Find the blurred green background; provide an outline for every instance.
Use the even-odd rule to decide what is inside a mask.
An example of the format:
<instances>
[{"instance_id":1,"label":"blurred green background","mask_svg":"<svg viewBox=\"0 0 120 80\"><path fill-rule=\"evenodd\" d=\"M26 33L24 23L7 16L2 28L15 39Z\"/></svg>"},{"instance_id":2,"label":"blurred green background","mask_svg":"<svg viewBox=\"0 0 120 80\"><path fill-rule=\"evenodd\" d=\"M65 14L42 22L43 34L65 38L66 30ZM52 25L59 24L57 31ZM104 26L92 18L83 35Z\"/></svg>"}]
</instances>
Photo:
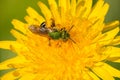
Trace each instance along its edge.
<instances>
[{"instance_id":1,"label":"blurred green background","mask_svg":"<svg viewBox=\"0 0 120 80\"><path fill-rule=\"evenodd\" d=\"M30 6L32 7L40 13L40 10L37 4L38 1L41 1L47 4L47 0L0 0L0 41L3 40L15 40L15 39L10 33L10 29L14 28L13 27L11 23L12 19L18 19L24 22L24 17L26 14L26 8ZM120 20L120 0L104 0L110 4L110 8L108 13L106 17L106 22L108 22L116 20ZM4 61L5 60L14 56L16 55L10 51L6 50L0 49L0 62ZM113 64L114 67L115 65L115 67L120 69L120 64L119 66L116 62L116 64L110 63ZM2 72L2 70L0 74L1 76ZM96 2L96 1L97 0L93 1ZM107 62L109 63L111 62Z\"/></svg>"}]
</instances>

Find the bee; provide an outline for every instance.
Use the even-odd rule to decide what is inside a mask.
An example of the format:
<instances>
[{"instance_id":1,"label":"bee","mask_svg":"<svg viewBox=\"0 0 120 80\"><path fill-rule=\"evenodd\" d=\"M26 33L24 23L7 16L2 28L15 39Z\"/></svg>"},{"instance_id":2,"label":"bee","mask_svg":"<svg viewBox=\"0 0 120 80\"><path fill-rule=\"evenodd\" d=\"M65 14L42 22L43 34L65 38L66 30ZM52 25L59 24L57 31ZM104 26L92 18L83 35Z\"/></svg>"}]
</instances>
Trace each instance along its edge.
<instances>
[{"instance_id":1,"label":"bee","mask_svg":"<svg viewBox=\"0 0 120 80\"><path fill-rule=\"evenodd\" d=\"M53 40L59 40L59 39L62 39L65 43L68 39L71 39L75 43L75 41L70 38L70 34L69 33L71 29L73 28L73 26L69 29L69 31L66 30L64 27L59 30L59 29L56 28L54 23L53 22L50 28L46 26L46 23L45 22L41 23L41 25L39 26L38 25L32 25L27 28L29 29L32 33L39 34L39 35L48 36L49 37L49 42L52 38ZM49 43L50 43L50 42ZM50 44L49 44L50 45Z\"/></svg>"}]
</instances>

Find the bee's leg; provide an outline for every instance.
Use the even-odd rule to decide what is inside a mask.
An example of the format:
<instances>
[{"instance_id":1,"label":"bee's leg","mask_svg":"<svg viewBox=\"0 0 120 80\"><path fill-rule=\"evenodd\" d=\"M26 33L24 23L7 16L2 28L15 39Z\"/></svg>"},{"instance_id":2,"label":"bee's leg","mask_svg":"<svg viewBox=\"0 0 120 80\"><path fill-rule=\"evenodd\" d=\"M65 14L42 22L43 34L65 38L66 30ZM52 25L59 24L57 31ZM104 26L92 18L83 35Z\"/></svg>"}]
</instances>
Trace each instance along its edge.
<instances>
[{"instance_id":1,"label":"bee's leg","mask_svg":"<svg viewBox=\"0 0 120 80\"><path fill-rule=\"evenodd\" d=\"M71 38L69 38L72 42L76 44L76 42Z\"/></svg>"},{"instance_id":2,"label":"bee's leg","mask_svg":"<svg viewBox=\"0 0 120 80\"><path fill-rule=\"evenodd\" d=\"M51 20L51 27L55 27L55 21L52 17Z\"/></svg>"},{"instance_id":3,"label":"bee's leg","mask_svg":"<svg viewBox=\"0 0 120 80\"><path fill-rule=\"evenodd\" d=\"M51 38L47 38L49 39L49 44L47 45L51 46Z\"/></svg>"}]
</instances>

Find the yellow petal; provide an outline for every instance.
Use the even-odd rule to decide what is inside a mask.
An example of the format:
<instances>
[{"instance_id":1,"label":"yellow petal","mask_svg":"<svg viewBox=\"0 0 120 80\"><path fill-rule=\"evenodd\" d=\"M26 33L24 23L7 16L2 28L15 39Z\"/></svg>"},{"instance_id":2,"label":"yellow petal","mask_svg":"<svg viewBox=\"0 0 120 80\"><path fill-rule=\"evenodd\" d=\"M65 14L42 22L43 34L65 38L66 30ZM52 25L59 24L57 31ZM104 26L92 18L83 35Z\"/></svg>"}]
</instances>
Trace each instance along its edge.
<instances>
[{"instance_id":1,"label":"yellow petal","mask_svg":"<svg viewBox=\"0 0 120 80\"><path fill-rule=\"evenodd\" d=\"M118 57L113 57L106 59L109 61L116 62L120 63L120 58Z\"/></svg>"},{"instance_id":2,"label":"yellow petal","mask_svg":"<svg viewBox=\"0 0 120 80\"><path fill-rule=\"evenodd\" d=\"M41 22L45 21L43 17L38 14L33 8L29 7L27 8L27 12L32 19L39 21L39 23L43 23Z\"/></svg>"},{"instance_id":3,"label":"yellow petal","mask_svg":"<svg viewBox=\"0 0 120 80\"><path fill-rule=\"evenodd\" d=\"M30 25L39 25L42 24L29 16L25 16L24 18L26 22ZM28 25L27 28L29 27Z\"/></svg>"},{"instance_id":4,"label":"yellow petal","mask_svg":"<svg viewBox=\"0 0 120 80\"><path fill-rule=\"evenodd\" d=\"M104 23L103 25L104 18L102 18L97 21L95 22L97 23L95 23L89 28L87 37L91 39L93 39L99 35L97 34L100 34L104 26ZM99 27L98 28L98 26L99 26ZM93 34L93 32L94 32L94 33Z\"/></svg>"},{"instance_id":5,"label":"yellow petal","mask_svg":"<svg viewBox=\"0 0 120 80\"><path fill-rule=\"evenodd\" d=\"M72 16L75 16L76 12L76 0L71 0L71 12Z\"/></svg>"},{"instance_id":6,"label":"yellow petal","mask_svg":"<svg viewBox=\"0 0 120 80\"><path fill-rule=\"evenodd\" d=\"M34 74L33 76L31 72L27 72L31 70L32 69L28 67L30 66L27 67L23 68L25 67L18 69L14 70L8 73L7 73L1 77L1 80L12 80L19 79L23 77L23 79L22 80L24 79L26 75L30 75L30 74L32 75L28 77L31 77L27 79L29 79L33 78L37 75Z\"/></svg>"},{"instance_id":7,"label":"yellow petal","mask_svg":"<svg viewBox=\"0 0 120 80\"><path fill-rule=\"evenodd\" d=\"M93 73L94 72L88 71L88 73L91 77L93 80L101 80Z\"/></svg>"},{"instance_id":8,"label":"yellow petal","mask_svg":"<svg viewBox=\"0 0 120 80\"><path fill-rule=\"evenodd\" d=\"M19 55L25 55L23 54L28 52L28 51L27 47L23 44L21 44L15 41L0 41L0 48L12 50L10 51L13 51Z\"/></svg>"},{"instance_id":9,"label":"yellow petal","mask_svg":"<svg viewBox=\"0 0 120 80\"><path fill-rule=\"evenodd\" d=\"M34 80L34 79L36 76L36 74L28 73L24 75L18 80Z\"/></svg>"},{"instance_id":10,"label":"yellow petal","mask_svg":"<svg viewBox=\"0 0 120 80\"><path fill-rule=\"evenodd\" d=\"M48 74L44 74L44 73L43 74L39 74L34 78L34 80L54 80L53 78L54 77ZM61 79L64 80L64 79ZM51 79L52 78L52 79ZM56 80L56 79L55 80Z\"/></svg>"},{"instance_id":11,"label":"yellow petal","mask_svg":"<svg viewBox=\"0 0 120 80\"><path fill-rule=\"evenodd\" d=\"M85 2L86 4L85 0L79 0L78 3L77 7L76 8L76 16L81 18L86 11Z\"/></svg>"},{"instance_id":12,"label":"yellow petal","mask_svg":"<svg viewBox=\"0 0 120 80\"><path fill-rule=\"evenodd\" d=\"M104 66L101 67L106 70L108 72L113 76L115 77L119 77L120 79L120 71L109 65L105 63L104 62Z\"/></svg>"},{"instance_id":13,"label":"yellow petal","mask_svg":"<svg viewBox=\"0 0 120 80\"><path fill-rule=\"evenodd\" d=\"M97 75L104 80L114 80L114 79L110 73L101 67L99 66L100 67L96 67L92 68L92 71Z\"/></svg>"},{"instance_id":14,"label":"yellow petal","mask_svg":"<svg viewBox=\"0 0 120 80\"><path fill-rule=\"evenodd\" d=\"M48 20L47 25L49 28L51 23L51 22L48 21L51 19L52 19L52 15L51 12L45 4L41 2L38 2L38 6L39 6L46 20L47 22Z\"/></svg>"},{"instance_id":15,"label":"yellow petal","mask_svg":"<svg viewBox=\"0 0 120 80\"><path fill-rule=\"evenodd\" d=\"M101 79L92 72L88 70L87 72L87 70L82 72L83 74L83 79L80 80L99 80Z\"/></svg>"},{"instance_id":16,"label":"yellow petal","mask_svg":"<svg viewBox=\"0 0 120 80\"><path fill-rule=\"evenodd\" d=\"M82 80L92 80L93 78L86 72L88 71L84 71L82 72L83 76L82 74L83 78Z\"/></svg>"},{"instance_id":17,"label":"yellow petal","mask_svg":"<svg viewBox=\"0 0 120 80\"><path fill-rule=\"evenodd\" d=\"M105 33L102 34L105 35L104 37L99 40L100 44L106 45L104 44L110 44L111 40L112 41L119 31L119 27L116 28Z\"/></svg>"},{"instance_id":18,"label":"yellow petal","mask_svg":"<svg viewBox=\"0 0 120 80\"><path fill-rule=\"evenodd\" d=\"M59 2L59 5L60 9L61 7L61 11L67 12L65 11L69 8L66 7L68 7L67 2L67 0L59 0L58 4ZM61 13L62 15L62 12Z\"/></svg>"},{"instance_id":19,"label":"yellow petal","mask_svg":"<svg viewBox=\"0 0 120 80\"><path fill-rule=\"evenodd\" d=\"M14 41L0 41L0 48L7 49L11 50L9 49L11 49L11 45L15 45L19 47L20 46L21 46L18 42Z\"/></svg>"},{"instance_id":20,"label":"yellow petal","mask_svg":"<svg viewBox=\"0 0 120 80\"><path fill-rule=\"evenodd\" d=\"M70 1L68 0L59 0L58 4L59 3L60 16L61 14L60 18L61 16L61 20L63 24L66 22L66 16L69 16L65 13L68 13L69 15L70 9L70 5L66 3Z\"/></svg>"},{"instance_id":21,"label":"yellow petal","mask_svg":"<svg viewBox=\"0 0 120 80\"><path fill-rule=\"evenodd\" d=\"M18 41L23 42L25 40L27 40L27 37L21 33L13 29L12 28L11 32L15 38L17 38Z\"/></svg>"},{"instance_id":22,"label":"yellow petal","mask_svg":"<svg viewBox=\"0 0 120 80\"><path fill-rule=\"evenodd\" d=\"M78 4L76 8L77 8L76 12L76 16L82 18L87 18L90 12L91 12L92 4L92 0L78 0Z\"/></svg>"},{"instance_id":23,"label":"yellow petal","mask_svg":"<svg viewBox=\"0 0 120 80\"><path fill-rule=\"evenodd\" d=\"M0 63L0 70L14 68L23 67L25 65L20 65L18 64L22 64L26 62L25 58L18 56L7 60Z\"/></svg>"},{"instance_id":24,"label":"yellow petal","mask_svg":"<svg viewBox=\"0 0 120 80\"><path fill-rule=\"evenodd\" d=\"M114 22L107 23L104 28L103 31L104 32L111 30L119 26L120 22L119 24L119 21L112 21Z\"/></svg>"},{"instance_id":25,"label":"yellow petal","mask_svg":"<svg viewBox=\"0 0 120 80\"><path fill-rule=\"evenodd\" d=\"M48 0L50 6L51 12L55 21L55 24L61 24L60 13L59 15L57 3L56 4L55 0Z\"/></svg>"},{"instance_id":26,"label":"yellow petal","mask_svg":"<svg viewBox=\"0 0 120 80\"><path fill-rule=\"evenodd\" d=\"M98 0L96 4L95 4L91 13L89 16L89 18L91 18L95 16L96 16L97 13L98 15L99 11L103 5L104 4L104 0Z\"/></svg>"},{"instance_id":27,"label":"yellow petal","mask_svg":"<svg viewBox=\"0 0 120 80\"><path fill-rule=\"evenodd\" d=\"M99 12L101 13L98 14L98 18L104 17L107 13L109 8L109 4L107 3L105 3L102 7L100 11Z\"/></svg>"},{"instance_id":28,"label":"yellow petal","mask_svg":"<svg viewBox=\"0 0 120 80\"><path fill-rule=\"evenodd\" d=\"M20 77L19 73L14 71L12 71L7 73L3 76L2 76L0 80L15 80Z\"/></svg>"},{"instance_id":29,"label":"yellow petal","mask_svg":"<svg viewBox=\"0 0 120 80\"><path fill-rule=\"evenodd\" d=\"M55 0L48 0L49 5L54 4L54 8L58 9L56 8L58 8L57 4Z\"/></svg>"},{"instance_id":30,"label":"yellow petal","mask_svg":"<svg viewBox=\"0 0 120 80\"><path fill-rule=\"evenodd\" d=\"M88 18L90 21L91 19L93 23L98 19L101 17L105 17L103 16L105 15L107 11L109 6L106 4L104 6L104 0L98 0L94 7L93 8L93 9ZM105 12L104 13L104 11L105 11Z\"/></svg>"},{"instance_id":31,"label":"yellow petal","mask_svg":"<svg viewBox=\"0 0 120 80\"><path fill-rule=\"evenodd\" d=\"M119 36L115 37L115 38L111 43L111 45L119 45L120 43L120 36Z\"/></svg>"},{"instance_id":32,"label":"yellow petal","mask_svg":"<svg viewBox=\"0 0 120 80\"><path fill-rule=\"evenodd\" d=\"M105 54L109 55L110 58L115 57L120 57L120 48L118 47L114 47L110 46L112 47L108 47L107 51L105 51Z\"/></svg>"},{"instance_id":33,"label":"yellow petal","mask_svg":"<svg viewBox=\"0 0 120 80\"><path fill-rule=\"evenodd\" d=\"M16 19L14 19L13 18L12 23L14 26L14 28L24 33L25 35L26 33L25 24L22 22Z\"/></svg>"},{"instance_id":34,"label":"yellow petal","mask_svg":"<svg viewBox=\"0 0 120 80\"><path fill-rule=\"evenodd\" d=\"M92 6L92 0L86 0L85 7L86 9L83 15L82 16L83 18L87 18L91 10Z\"/></svg>"},{"instance_id":35,"label":"yellow petal","mask_svg":"<svg viewBox=\"0 0 120 80\"><path fill-rule=\"evenodd\" d=\"M66 0L67 5L66 3L67 7L67 10L70 10L71 4L71 0Z\"/></svg>"},{"instance_id":36,"label":"yellow petal","mask_svg":"<svg viewBox=\"0 0 120 80\"><path fill-rule=\"evenodd\" d=\"M120 63L120 58L111 58L113 59L108 59L111 61Z\"/></svg>"}]
</instances>

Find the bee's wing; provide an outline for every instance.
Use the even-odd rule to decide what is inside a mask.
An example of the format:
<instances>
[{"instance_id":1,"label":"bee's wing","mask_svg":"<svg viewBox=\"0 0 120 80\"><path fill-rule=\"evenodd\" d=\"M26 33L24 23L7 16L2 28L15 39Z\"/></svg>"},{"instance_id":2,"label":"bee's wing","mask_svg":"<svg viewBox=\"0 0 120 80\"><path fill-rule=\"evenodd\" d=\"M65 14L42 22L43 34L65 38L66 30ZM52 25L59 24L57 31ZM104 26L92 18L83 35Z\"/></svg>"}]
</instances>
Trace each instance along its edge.
<instances>
[{"instance_id":1,"label":"bee's wing","mask_svg":"<svg viewBox=\"0 0 120 80\"><path fill-rule=\"evenodd\" d=\"M39 26L35 25L31 25L27 28L33 33L38 34L39 32Z\"/></svg>"}]
</instances>

